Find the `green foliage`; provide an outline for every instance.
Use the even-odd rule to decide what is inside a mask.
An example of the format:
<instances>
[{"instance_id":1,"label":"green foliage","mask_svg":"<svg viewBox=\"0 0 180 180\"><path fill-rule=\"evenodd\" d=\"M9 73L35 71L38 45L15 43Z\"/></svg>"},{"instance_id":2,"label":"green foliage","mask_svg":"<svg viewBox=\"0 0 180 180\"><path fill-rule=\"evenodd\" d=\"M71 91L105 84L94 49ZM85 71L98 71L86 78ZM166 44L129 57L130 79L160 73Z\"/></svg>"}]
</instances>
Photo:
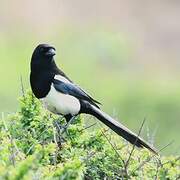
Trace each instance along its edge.
<instances>
[{"instance_id":1,"label":"green foliage","mask_svg":"<svg viewBox=\"0 0 180 180\"><path fill-rule=\"evenodd\" d=\"M97 129L87 128L83 122L81 117L77 118L72 125L70 125L66 133L62 134L62 128L65 123L64 119L51 114L44 109L39 101L28 91L27 94L20 98L20 110L18 113L10 115L6 118L2 116L0 123L0 175L1 179L11 180L30 179L68 179L102 179L106 178L111 179L163 179L177 179L180 175L180 158L176 157L157 157L144 150L134 150L131 157L130 154L133 147L122 141L122 139L103 128Z\"/></svg>"}]
</instances>

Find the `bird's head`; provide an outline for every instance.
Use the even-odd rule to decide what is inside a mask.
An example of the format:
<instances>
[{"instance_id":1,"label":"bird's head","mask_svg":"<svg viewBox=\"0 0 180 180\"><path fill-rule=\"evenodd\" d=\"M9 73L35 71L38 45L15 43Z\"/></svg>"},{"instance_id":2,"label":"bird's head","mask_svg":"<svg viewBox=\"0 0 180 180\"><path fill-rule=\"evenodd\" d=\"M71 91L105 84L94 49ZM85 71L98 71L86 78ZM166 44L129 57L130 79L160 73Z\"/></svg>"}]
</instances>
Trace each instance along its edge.
<instances>
[{"instance_id":1,"label":"bird's head","mask_svg":"<svg viewBox=\"0 0 180 180\"><path fill-rule=\"evenodd\" d=\"M54 47L48 44L39 44L34 50L32 55L31 62L31 66L37 66L35 65L39 66L37 65L44 67L49 66L52 62L53 60L54 62L54 58L53 58L56 53L56 51Z\"/></svg>"}]
</instances>

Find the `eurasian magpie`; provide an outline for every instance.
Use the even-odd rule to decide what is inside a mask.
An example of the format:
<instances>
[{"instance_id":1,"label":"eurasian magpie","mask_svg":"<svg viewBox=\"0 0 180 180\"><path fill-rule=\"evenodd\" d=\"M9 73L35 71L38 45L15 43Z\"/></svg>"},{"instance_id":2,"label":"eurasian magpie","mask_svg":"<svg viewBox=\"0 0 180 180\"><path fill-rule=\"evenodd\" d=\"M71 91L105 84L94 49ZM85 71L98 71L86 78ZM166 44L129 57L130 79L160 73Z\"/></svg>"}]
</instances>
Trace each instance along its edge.
<instances>
[{"instance_id":1,"label":"eurasian magpie","mask_svg":"<svg viewBox=\"0 0 180 180\"><path fill-rule=\"evenodd\" d=\"M54 47L48 44L39 44L35 49L32 55L31 62L31 67L30 80L31 88L36 98L41 99L45 103L48 110L56 114L64 116L67 122L70 122L73 118L82 113L89 114L95 117L105 124L120 136L121 136L132 144L136 145L138 147L144 147L155 153L157 153L156 149L145 141L119 122L115 120L100 109L100 103L89 95L82 89L67 77L65 73L58 68L55 62L54 58L56 51Z\"/></svg>"}]
</instances>

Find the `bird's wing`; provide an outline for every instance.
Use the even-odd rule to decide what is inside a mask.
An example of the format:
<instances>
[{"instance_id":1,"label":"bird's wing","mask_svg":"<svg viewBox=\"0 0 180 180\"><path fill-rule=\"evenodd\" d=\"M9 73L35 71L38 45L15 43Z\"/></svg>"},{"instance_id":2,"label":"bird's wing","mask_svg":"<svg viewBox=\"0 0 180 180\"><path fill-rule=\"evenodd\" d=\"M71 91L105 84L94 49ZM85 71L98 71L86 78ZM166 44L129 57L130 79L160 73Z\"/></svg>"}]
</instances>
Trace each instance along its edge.
<instances>
[{"instance_id":1,"label":"bird's wing","mask_svg":"<svg viewBox=\"0 0 180 180\"><path fill-rule=\"evenodd\" d=\"M54 78L53 83L54 88L58 91L62 93L71 95L79 99L80 100L85 100L89 102L97 107L99 106L96 104L100 104L99 102L95 100L79 87L76 85L70 82L66 82L64 81L58 80Z\"/></svg>"}]
</instances>

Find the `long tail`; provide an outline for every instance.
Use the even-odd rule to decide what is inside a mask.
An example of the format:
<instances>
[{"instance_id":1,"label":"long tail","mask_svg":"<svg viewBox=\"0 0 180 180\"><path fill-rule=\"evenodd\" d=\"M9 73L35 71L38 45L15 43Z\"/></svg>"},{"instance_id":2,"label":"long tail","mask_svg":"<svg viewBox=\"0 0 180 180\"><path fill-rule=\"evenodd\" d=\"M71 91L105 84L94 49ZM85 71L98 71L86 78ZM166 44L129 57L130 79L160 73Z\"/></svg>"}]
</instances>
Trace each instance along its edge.
<instances>
[{"instance_id":1,"label":"long tail","mask_svg":"<svg viewBox=\"0 0 180 180\"><path fill-rule=\"evenodd\" d=\"M156 154L158 154L157 150L152 146L146 142L141 138L137 135L131 131L126 127L117 121L115 120L107 114L102 111L96 107L91 105L91 111L88 113L94 116L110 128L119 135L121 136L132 144L138 147L142 148L144 147L148 149L152 152Z\"/></svg>"}]
</instances>

